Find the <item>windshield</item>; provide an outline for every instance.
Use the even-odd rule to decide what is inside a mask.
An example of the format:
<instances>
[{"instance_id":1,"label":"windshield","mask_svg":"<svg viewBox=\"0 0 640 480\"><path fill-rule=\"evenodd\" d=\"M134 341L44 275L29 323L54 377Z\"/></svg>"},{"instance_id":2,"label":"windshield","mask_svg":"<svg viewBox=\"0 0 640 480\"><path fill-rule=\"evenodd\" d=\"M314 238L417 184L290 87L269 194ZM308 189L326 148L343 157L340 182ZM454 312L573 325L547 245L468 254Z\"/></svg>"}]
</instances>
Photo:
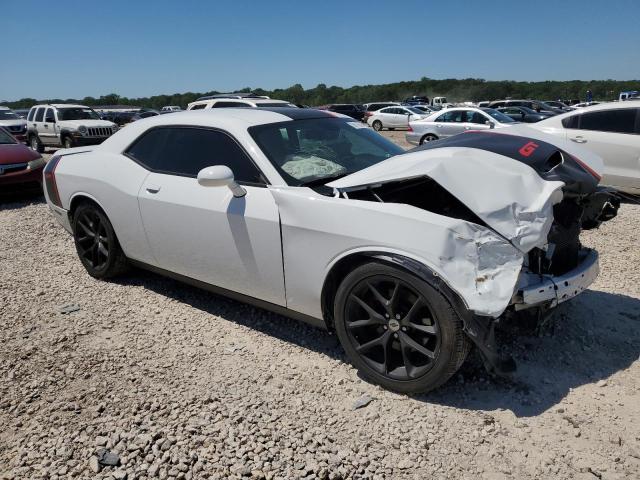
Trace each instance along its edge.
<instances>
[{"instance_id":1,"label":"windshield","mask_svg":"<svg viewBox=\"0 0 640 480\"><path fill-rule=\"evenodd\" d=\"M362 123L339 118L318 118L292 121L249 127L250 134L274 166L290 186L299 186L312 183L325 183L376 164L390 157L405 152L402 148L381 136Z\"/></svg>"},{"instance_id":2,"label":"windshield","mask_svg":"<svg viewBox=\"0 0 640 480\"><path fill-rule=\"evenodd\" d=\"M510 117L496 110L489 108L484 108L480 109L482 110L496 120L501 123L515 123L515 120L514 120Z\"/></svg>"},{"instance_id":3,"label":"windshield","mask_svg":"<svg viewBox=\"0 0 640 480\"><path fill-rule=\"evenodd\" d=\"M58 108L58 118L60 121L67 120L87 120L85 119L99 120L100 116L93 110L85 107L86 108Z\"/></svg>"},{"instance_id":4,"label":"windshield","mask_svg":"<svg viewBox=\"0 0 640 480\"><path fill-rule=\"evenodd\" d=\"M12 111L10 110L0 110L0 120L13 119L19 119L20 117Z\"/></svg>"},{"instance_id":5,"label":"windshield","mask_svg":"<svg viewBox=\"0 0 640 480\"><path fill-rule=\"evenodd\" d=\"M0 128L0 144L13 144L17 143L14 137L7 132L7 131L2 128Z\"/></svg>"}]
</instances>

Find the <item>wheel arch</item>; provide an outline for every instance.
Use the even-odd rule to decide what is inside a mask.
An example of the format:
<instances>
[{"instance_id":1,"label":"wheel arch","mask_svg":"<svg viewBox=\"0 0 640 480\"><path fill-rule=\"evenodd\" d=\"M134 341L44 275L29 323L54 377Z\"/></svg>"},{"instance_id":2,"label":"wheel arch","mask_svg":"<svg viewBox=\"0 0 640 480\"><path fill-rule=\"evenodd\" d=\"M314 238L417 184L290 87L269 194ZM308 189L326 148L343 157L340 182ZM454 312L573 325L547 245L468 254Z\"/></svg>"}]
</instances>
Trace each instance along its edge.
<instances>
[{"instance_id":1,"label":"wheel arch","mask_svg":"<svg viewBox=\"0 0 640 480\"><path fill-rule=\"evenodd\" d=\"M72 222L74 213L80 204L85 203L91 203L95 205L99 208L109 217L106 210L99 200L92 195L88 193L84 192L76 192L71 196L69 200L69 204L68 213L70 222Z\"/></svg>"},{"instance_id":2,"label":"wheel arch","mask_svg":"<svg viewBox=\"0 0 640 480\"><path fill-rule=\"evenodd\" d=\"M510 376L516 369L515 362L511 356L500 354L497 348L494 331L498 319L478 315L471 311L462 297L450 287L443 277L425 263L398 252L363 250L365 251L350 252L337 259L333 262L325 279L321 294L321 304L323 316L328 330L334 331L333 306L336 293L341 281L348 272L362 264L373 260L400 268L416 276L430 285L442 294L462 321L464 331L467 335L478 348L488 371L501 375Z\"/></svg>"},{"instance_id":3,"label":"wheel arch","mask_svg":"<svg viewBox=\"0 0 640 480\"><path fill-rule=\"evenodd\" d=\"M347 252L337 259L330 265L321 290L321 305L323 317L329 330L334 329L333 305L338 288L343 279L350 271L367 262L375 261L391 265L411 273L429 284L444 295L457 313L464 320L465 312L470 313L463 298L450 287L440 274L423 262L399 252L380 250L363 250Z\"/></svg>"}]
</instances>

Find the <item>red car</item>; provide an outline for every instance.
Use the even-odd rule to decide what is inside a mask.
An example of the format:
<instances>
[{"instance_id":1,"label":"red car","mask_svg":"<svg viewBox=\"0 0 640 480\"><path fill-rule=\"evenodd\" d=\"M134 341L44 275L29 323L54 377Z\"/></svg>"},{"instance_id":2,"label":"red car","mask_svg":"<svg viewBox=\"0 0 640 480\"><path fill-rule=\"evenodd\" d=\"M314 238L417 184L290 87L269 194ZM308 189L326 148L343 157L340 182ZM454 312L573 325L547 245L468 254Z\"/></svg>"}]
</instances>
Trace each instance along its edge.
<instances>
[{"instance_id":1,"label":"red car","mask_svg":"<svg viewBox=\"0 0 640 480\"><path fill-rule=\"evenodd\" d=\"M12 192L17 192L33 188L42 188L42 172L46 162L40 154L20 143L6 130L0 126L0 194Z\"/></svg>"}]
</instances>

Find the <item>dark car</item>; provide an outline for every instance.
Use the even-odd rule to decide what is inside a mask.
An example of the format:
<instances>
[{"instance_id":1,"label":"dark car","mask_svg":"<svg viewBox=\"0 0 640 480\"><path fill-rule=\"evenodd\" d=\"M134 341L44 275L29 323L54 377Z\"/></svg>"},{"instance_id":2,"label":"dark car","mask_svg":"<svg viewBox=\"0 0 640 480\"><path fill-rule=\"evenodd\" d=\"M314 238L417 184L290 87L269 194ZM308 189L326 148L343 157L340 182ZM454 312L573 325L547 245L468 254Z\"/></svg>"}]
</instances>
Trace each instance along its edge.
<instances>
[{"instance_id":1,"label":"dark car","mask_svg":"<svg viewBox=\"0 0 640 480\"><path fill-rule=\"evenodd\" d=\"M497 109L502 107L519 106L526 107L540 113L550 116L565 113L565 111L551 106L541 101L535 100L514 100L511 99L507 100L501 100L490 102L489 108Z\"/></svg>"},{"instance_id":2,"label":"dark car","mask_svg":"<svg viewBox=\"0 0 640 480\"><path fill-rule=\"evenodd\" d=\"M361 105L355 104L332 104L325 107L324 109L345 115L346 115L357 120L362 121L364 117L364 109Z\"/></svg>"},{"instance_id":3,"label":"dark car","mask_svg":"<svg viewBox=\"0 0 640 480\"><path fill-rule=\"evenodd\" d=\"M573 108L561 101L545 100L544 103L552 107L557 108L564 111L565 112L567 112L575 110L575 108Z\"/></svg>"},{"instance_id":4,"label":"dark car","mask_svg":"<svg viewBox=\"0 0 640 480\"><path fill-rule=\"evenodd\" d=\"M510 117L516 121L520 122L533 123L543 120L552 116L537 112L527 107L517 106L509 106L507 107L500 107L496 109L498 111Z\"/></svg>"},{"instance_id":5,"label":"dark car","mask_svg":"<svg viewBox=\"0 0 640 480\"><path fill-rule=\"evenodd\" d=\"M428 104L429 104L429 98L425 96L413 96L407 98L403 100L403 104L407 105Z\"/></svg>"},{"instance_id":6,"label":"dark car","mask_svg":"<svg viewBox=\"0 0 640 480\"><path fill-rule=\"evenodd\" d=\"M42 190L42 172L45 165L45 161L40 154L17 141L8 131L0 126L0 193L7 193L19 192L33 188Z\"/></svg>"}]
</instances>

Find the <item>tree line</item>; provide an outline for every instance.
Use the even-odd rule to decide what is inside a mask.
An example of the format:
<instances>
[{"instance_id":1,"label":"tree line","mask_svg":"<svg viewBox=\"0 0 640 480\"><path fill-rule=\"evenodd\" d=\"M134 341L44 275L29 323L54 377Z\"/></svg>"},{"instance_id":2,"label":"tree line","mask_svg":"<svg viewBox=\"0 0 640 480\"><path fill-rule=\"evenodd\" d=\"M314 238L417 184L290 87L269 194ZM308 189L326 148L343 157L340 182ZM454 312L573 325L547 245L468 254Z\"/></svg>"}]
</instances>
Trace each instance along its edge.
<instances>
[{"instance_id":1,"label":"tree line","mask_svg":"<svg viewBox=\"0 0 640 480\"><path fill-rule=\"evenodd\" d=\"M515 98L528 98L541 100L576 99L584 101L588 90L592 92L594 100L616 100L620 91L640 90L640 80L625 81L605 80L584 81L580 80L564 81L521 82L513 81L489 81L482 79L445 79L437 80L424 77L416 81L407 81L376 85L362 85L345 88L320 84L313 88L305 89L299 83L284 89L266 90L259 88L244 88L238 92L251 92L304 105L315 106L337 103L364 103L372 101L401 100L412 95L445 96L451 102L494 100L508 97ZM110 105L126 105L159 109L166 105L178 105L185 108L187 104L201 96L222 93L217 91L195 93L191 92L135 98L122 97L114 93L98 97L88 97L76 99L43 99L25 98L11 102L0 102L14 109L28 108L37 103L78 103L91 106Z\"/></svg>"}]
</instances>

